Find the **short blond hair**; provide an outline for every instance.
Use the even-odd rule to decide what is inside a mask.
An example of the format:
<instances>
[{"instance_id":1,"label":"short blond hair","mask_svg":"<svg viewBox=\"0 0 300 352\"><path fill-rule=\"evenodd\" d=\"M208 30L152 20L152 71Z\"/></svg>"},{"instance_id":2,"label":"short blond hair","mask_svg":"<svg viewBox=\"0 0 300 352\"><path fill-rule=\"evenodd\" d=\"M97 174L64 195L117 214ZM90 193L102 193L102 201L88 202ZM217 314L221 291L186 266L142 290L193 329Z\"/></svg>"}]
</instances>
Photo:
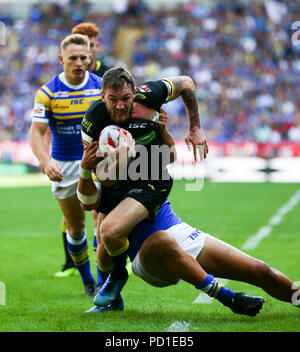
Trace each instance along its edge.
<instances>
[{"instance_id":1,"label":"short blond hair","mask_svg":"<svg viewBox=\"0 0 300 352\"><path fill-rule=\"evenodd\" d=\"M61 43L61 50L63 50L67 48L70 44L84 45L87 46L88 50L90 50L90 44L88 36L80 34L71 34L63 39Z\"/></svg>"}]
</instances>

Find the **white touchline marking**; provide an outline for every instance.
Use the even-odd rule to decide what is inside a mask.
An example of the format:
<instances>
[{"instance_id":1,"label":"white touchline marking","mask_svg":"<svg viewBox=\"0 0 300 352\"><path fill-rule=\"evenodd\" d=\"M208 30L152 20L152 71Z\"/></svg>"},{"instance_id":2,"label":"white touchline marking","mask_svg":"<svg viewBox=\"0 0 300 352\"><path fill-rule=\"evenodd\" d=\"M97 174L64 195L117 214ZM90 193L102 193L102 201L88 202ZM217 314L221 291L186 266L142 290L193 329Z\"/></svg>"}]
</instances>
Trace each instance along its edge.
<instances>
[{"instance_id":1,"label":"white touchline marking","mask_svg":"<svg viewBox=\"0 0 300 352\"><path fill-rule=\"evenodd\" d=\"M176 320L167 328L166 332L187 332L189 331L190 323L191 322L181 321Z\"/></svg>"},{"instance_id":2,"label":"white touchline marking","mask_svg":"<svg viewBox=\"0 0 300 352\"><path fill-rule=\"evenodd\" d=\"M200 293L192 303L195 304L211 304L213 301L215 299L209 296L205 293L204 292L200 292ZM216 278L216 279L219 283L224 285L225 287L228 284L229 280L225 279L220 279Z\"/></svg>"},{"instance_id":3,"label":"white touchline marking","mask_svg":"<svg viewBox=\"0 0 300 352\"><path fill-rule=\"evenodd\" d=\"M258 246L260 242L270 234L273 229L273 227L279 224L283 219L284 215L285 215L289 212L297 205L300 200L300 189L288 200L289 201L280 208L278 210L275 215L272 216L269 221L267 226L264 226L260 228L256 234L250 237L242 247L245 250L254 249Z\"/></svg>"},{"instance_id":4,"label":"white touchline marking","mask_svg":"<svg viewBox=\"0 0 300 352\"><path fill-rule=\"evenodd\" d=\"M204 292L200 292L200 293L192 303L195 304L211 304L213 302L213 298L209 296L205 293Z\"/></svg>"},{"instance_id":5,"label":"white touchline marking","mask_svg":"<svg viewBox=\"0 0 300 352\"><path fill-rule=\"evenodd\" d=\"M18 176L0 176L0 189L3 188L12 188L25 187L46 186L51 186L51 182L46 175L39 173L35 174L29 174Z\"/></svg>"}]
</instances>

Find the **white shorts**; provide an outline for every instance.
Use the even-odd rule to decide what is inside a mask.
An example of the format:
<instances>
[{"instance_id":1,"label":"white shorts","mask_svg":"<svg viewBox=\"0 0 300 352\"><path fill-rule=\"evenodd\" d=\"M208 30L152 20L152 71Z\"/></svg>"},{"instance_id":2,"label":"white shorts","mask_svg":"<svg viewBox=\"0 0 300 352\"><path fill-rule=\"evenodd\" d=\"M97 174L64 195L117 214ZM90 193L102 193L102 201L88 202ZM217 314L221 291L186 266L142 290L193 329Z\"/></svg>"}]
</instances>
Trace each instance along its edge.
<instances>
[{"instance_id":1,"label":"white shorts","mask_svg":"<svg viewBox=\"0 0 300 352\"><path fill-rule=\"evenodd\" d=\"M76 194L79 177L79 166L82 160L66 161L62 161L54 160L61 166L61 171L63 175L63 180L59 182L53 181L52 184L52 193L55 199L65 199L69 198L75 194Z\"/></svg>"},{"instance_id":2,"label":"white shorts","mask_svg":"<svg viewBox=\"0 0 300 352\"><path fill-rule=\"evenodd\" d=\"M175 239L178 244L181 248L183 250L194 258L196 259L199 254L203 248L208 234L200 231L183 222L173 226L165 231L173 238ZM154 277L145 271L140 262L139 252L134 259L132 263L132 270L134 274L141 278L149 284L153 286L159 287L163 287L171 285L170 283L166 282Z\"/></svg>"}]
</instances>

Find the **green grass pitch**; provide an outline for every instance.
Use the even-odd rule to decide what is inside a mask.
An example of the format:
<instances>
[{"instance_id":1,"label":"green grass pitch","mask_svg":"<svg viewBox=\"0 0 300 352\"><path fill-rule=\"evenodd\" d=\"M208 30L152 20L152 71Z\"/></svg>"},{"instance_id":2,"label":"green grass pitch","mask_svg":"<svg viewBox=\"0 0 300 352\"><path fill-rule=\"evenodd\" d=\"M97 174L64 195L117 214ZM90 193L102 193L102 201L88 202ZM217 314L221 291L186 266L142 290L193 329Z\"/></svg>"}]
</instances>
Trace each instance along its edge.
<instances>
[{"instance_id":1,"label":"green grass pitch","mask_svg":"<svg viewBox=\"0 0 300 352\"><path fill-rule=\"evenodd\" d=\"M176 286L160 288L151 287L132 274L123 291L125 306L124 312L109 312L99 315L84 314L92 305L92 298L84 296L80 276L62 279L53 276L60 269L64 259L60 228L61 216L57 203L52 197L50 187L46 185L37 187L0 188L0 283L0 332L158 332L175 331L202 332L300 332L300 310L287 303L277 301L269 296L260 289L243 283L228 281L227 285L233 289L255 295L262 295L266 302L260 314L253 318L236 315L216 301L208 303L194 303L200 293L194 287L183 282ZM293 195L300 188L299 184L214 184L206 181L202 190L197 192L185 192L185 181L176 181L170 199L176 212L185 222L218 237L239 248L263 226L267 225L269 220ZM252 255L265 261L270 265L286 274L294 281L300 281L299 259L300 247L300 204L298 203L272 230L269 236L260 242L256 249L247 251ZM92 226L91 215L87 213L87 224L91 263L94 275L96 271L92 248Z\"/></svg>"}]
</instances>

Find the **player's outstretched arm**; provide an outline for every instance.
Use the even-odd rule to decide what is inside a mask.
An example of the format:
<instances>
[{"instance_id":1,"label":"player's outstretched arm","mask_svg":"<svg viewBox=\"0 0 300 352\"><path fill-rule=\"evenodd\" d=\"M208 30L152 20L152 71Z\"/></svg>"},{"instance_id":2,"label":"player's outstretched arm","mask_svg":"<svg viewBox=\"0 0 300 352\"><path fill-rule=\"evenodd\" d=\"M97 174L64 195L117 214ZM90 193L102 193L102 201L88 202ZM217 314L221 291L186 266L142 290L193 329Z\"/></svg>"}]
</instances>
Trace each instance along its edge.
<instances>
[{"instance_id":1,"label":"player's outstretched arm","mask_svg":"<svg viewBox=\"0 0 300 352\"><path fill-rule=\"evenodd\" d=\"M198 106L198 102L195 85L192 79L188 76L178 76L171 78L167 79L173 83L174 91L170 99L173 100L181 96L183 102L185 106L187 112L189 125L189 131L185 139L186 143L189 148L192 144L193 148L194 156L195 160L202 159L206 158L208 151L208 146L206 138L201 126L199 111Z\"/></svg>"}]
</instances>

